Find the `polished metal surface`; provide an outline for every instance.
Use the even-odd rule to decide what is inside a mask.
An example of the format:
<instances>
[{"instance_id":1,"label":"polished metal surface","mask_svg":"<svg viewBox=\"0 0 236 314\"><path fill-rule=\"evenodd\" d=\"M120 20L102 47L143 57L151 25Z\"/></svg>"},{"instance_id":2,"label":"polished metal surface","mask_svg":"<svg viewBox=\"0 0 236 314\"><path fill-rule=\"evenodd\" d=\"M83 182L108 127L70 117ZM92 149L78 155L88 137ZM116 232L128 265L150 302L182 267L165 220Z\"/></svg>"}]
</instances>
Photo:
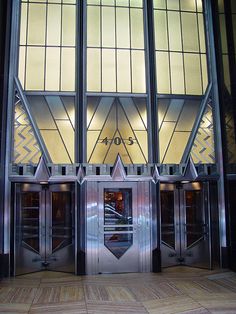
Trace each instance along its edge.
<instances>
[{"instance_id":1,"label":"polished metal surface","mask_svg":"<svg viewBox=\"0 0 236 314\"><path fill-rule=\"evenodd\" d=\"M161 199L162 213L161 224L162 232L161 234L162 238L161 243L162 267L174 266L179 264L207 268L211 268L210 240L209 227L209 208L207 183L203 183L195 182L196 183L170 184L161 184ZM167 216L164 214L168 211Z\"/></svg>"},{"instance_id":2,"label":"polished metal surface","mask_svg":"<svg viewBox=\"0 0 236 314\"><path fill-rule=\"evenodd\" d=\"M150 223L151 219L150 214L150 184L146 182L86 182L87 188L87 227L86 274L109 273L138 272L147 272L151 270L150 253L151 255L151 228ZM121 217L112 206L106 205L107 211L110 213L111 221L107 220L104 212L105 208L104 195L106 191L110 192L115 191L130 191L132 200L132 223L124 222L122 225L120 220L114 217ZM130 245L126 247L122 253L114 253L113 249L106 242L106 238L113 239L112 247L119 246L119 238L125 238L130 240ZM127 245L126 239L121 245ZM117 247L114 249L117 251Z\"/></svg>"},{"instance_id":3,"label":"polished metal surface","mask_svg":"<svg viewBox=\"0 0 236 314\"><path fill-rule=\"evenodd\" d=\"M52 270L70 272L75 273L75 245L74 240L75 236L74 223L74 186L71 184L39 185L41 184L16 184L15 218L15 248L14 252L15 270L15 275L44 270Z\"/></svg>"}]
</instances>

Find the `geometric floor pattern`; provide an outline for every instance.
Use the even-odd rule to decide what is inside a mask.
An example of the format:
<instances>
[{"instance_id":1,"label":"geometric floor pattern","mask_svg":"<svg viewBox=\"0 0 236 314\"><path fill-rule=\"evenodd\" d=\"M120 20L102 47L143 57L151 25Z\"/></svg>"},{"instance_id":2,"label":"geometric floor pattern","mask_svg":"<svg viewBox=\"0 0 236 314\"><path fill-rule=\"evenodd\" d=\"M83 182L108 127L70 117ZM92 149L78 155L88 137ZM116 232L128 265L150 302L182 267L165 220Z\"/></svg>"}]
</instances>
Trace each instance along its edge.
<instances>
[{"instance_id":1,"label":"geometric floor pattern","mask_svg":"<svg viewBox=\"0 0 236 314\"><path fill-rule=\"evenodd\" d=\"M157 274L151 273L141 273L88 276L75 276L70 274L51 272L42 272L21 276L15 278L5 279L0 282L0 313L23 313L37 314L41 313L58 314L83 314L87 313L91 314L136 313L170 314L183 313L197 314L214 313L236 313L236 273L226 270L216 270L212 271L189 268L182 266L167 269L162 272Z\"/></svg>"}]
</instances>

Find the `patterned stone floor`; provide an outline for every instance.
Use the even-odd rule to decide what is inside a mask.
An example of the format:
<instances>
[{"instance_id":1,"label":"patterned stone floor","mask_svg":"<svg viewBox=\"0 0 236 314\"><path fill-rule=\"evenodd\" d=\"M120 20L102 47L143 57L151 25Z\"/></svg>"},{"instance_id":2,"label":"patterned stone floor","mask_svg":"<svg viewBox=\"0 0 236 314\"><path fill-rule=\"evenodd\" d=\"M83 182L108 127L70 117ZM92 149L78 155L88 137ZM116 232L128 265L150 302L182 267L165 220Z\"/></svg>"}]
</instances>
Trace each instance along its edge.
<instances>
[{"instance_id":1,"label":"patterned stone floor","mask_svg":"<svg viewBox=\"0 0 236 314\"><path fill-rule=\"evenodd\" d=\"M184 267L177 267L164 270L158 274L149 273L141 274L124 274L89 276L79 277L64 273L48 272L43 272L26 275L4 280L0 282L0 313L24 313L37 314L42 313L75 314L105 314L122 313L133 314L156 313L160 314L181 313L201 314L210 313L236 313L236 273L227 270L215 271L210 271Z\"/></svg>"}]
</instances>

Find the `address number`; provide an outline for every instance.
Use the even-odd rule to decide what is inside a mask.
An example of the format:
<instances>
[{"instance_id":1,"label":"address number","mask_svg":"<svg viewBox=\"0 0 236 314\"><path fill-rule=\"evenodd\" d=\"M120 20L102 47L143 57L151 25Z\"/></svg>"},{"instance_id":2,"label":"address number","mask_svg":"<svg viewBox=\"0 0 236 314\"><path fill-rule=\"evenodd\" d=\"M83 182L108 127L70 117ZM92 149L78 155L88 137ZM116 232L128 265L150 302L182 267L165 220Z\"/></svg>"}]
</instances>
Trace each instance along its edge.
<instances>
[{"instance_id":1,"label":"address number","mask_svg":"<svg viewBox=\"0 0 236 314\"><path fill-rule=\"evenodd\" d=\"M121 145L122 142L124 142L128 144L129 145L133 145L135 143L135 139L134 139L131 137L130 137L127 139L121 139L120 137L116 137L113 139L108 139L106 136L105 138L100 140L100 142L106 145L110 144Z\"/></svg>"}]
</instances>

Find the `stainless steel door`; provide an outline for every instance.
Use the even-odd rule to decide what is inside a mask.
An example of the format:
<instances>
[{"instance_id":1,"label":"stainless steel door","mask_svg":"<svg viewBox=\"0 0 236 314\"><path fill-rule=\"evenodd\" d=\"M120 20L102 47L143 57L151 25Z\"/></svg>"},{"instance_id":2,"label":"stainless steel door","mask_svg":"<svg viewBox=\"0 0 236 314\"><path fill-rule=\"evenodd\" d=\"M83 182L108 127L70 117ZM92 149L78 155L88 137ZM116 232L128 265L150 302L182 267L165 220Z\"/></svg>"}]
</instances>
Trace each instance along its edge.
<instances>
[{"instance_id":1,"label":"stainless steel door","mask_svg":"<svg viewBox=\"0 0 236 314\"><path fill-rule=\"evenodd\" d=\"M17 184L16 189L15 216L15 275L47 269L59 271L74 272L74 189L73 185L67 184L44 185L32 184Z\"/></svg>"},{"instance_id":2,"label":"stainless steel door","mask_svg":"<svg viewBox=\"0 0 236 314\"><path fill-rule=\"evenodd\" d=\"M139 272L139 249L138 228L139 230L137 207L137 184L127 183L114 183L110 184L104 183L100 183L99 186L99 273Z\"/></svg>"},{"instance_id":3,"label":"stainless steel door","mask_svg":"<svg viewBox=\"0 0 236 314\"><path fill-rule=\"evenodd\" d=\"M165 267L181 264L198 267L209 268L211 264L210 247L209 224L209 212L207 198L207 185L196 182L197 183L180 184L176 185L172 184L161 184L161 234L162 266Z\"/></svg>"}]
</instances>

